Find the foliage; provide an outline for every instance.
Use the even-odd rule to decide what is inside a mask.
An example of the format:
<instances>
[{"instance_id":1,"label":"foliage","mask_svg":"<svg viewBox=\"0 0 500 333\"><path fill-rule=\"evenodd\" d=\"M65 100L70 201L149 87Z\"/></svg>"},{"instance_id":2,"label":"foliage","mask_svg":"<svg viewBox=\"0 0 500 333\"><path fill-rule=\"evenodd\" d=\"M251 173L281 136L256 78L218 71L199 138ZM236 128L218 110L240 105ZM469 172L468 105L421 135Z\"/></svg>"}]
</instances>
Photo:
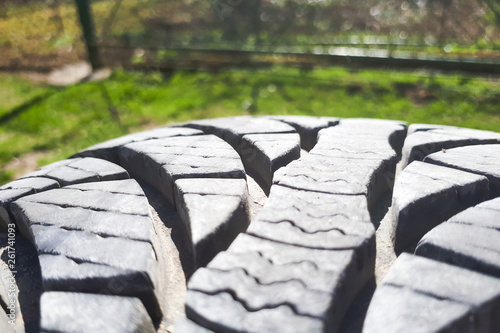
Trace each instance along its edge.
<instances>
[{"instance_id":1,"label":"foliage","mask_svg":"<svg viewBox=\"0 0 500 333\"><path fill-rule=\"evenodd\" d=\"M500 3L496 0L480 0L480 2L488 8L494 16L497 25L500 25Z\"/></svg>"}]
</instances>

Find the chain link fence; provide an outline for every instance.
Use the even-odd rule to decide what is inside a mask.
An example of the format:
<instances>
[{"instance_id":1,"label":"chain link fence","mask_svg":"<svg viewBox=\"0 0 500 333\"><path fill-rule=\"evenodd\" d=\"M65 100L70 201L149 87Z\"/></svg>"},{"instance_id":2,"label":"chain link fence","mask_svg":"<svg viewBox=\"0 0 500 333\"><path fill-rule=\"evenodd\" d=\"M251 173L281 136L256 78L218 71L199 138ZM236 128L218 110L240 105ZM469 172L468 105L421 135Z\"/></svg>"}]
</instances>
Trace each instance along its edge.
<instances>
[{"instance_id":1,"label":"chain link fence","mask_svg":"<svg viewBox=\"0 0 500 333\"><path fill-rule=\"evenodd\" d=\"M437 61L436 67L446 69L450 61L459 63L466 67L468 63L486 64L485 72L500 59L500 4L495 0L388 0L384 1L362 0L162 0L95 0L90 3L97 38L90 42L98 47L104 64L128 67L201 68L217 68L231 66L266 66L270 64L283 64L301 66L310 66L353 63L380 66L390 65L406 67L418 66L421 60ZM0 0L0 69L46 69L85 59L86 53L75 4L82 1L61 0L39 1L15 0Z\"/></svg>"}]
</instances>

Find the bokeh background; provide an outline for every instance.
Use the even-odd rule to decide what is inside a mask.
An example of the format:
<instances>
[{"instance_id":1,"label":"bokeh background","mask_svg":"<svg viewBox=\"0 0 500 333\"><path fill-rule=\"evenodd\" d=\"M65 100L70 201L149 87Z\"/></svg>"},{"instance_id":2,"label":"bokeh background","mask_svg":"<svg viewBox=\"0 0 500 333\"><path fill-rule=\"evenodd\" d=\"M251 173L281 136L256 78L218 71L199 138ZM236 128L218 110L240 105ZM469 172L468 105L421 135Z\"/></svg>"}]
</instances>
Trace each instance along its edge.
<instances>
[{"instance_id":1,"label":"bokeh background","mask_svg":"<svg viewBox=\"0 0 500 333\"><path fill-rule=\"evenodd\" d=\"M235 53L210 53L216 60L186 50L218 51L227 50L248 51L247 60L240 56L238 65L252 65L252 52L304 53L333 55L358 54L415 57L420 53L437 57L472 57L479 61L486 58L498 58L500 46L500 3L495 0L362 0L158 0L90 0L98 43L102 50L104 63L113 65L148 64L172 64L174 60L191 67L200 66L200 62L223 61L221 55L229 55L234 57ZM86 58L74 0L0 0L0 69L24 69L29 68L46 69ZM294 61L286 58L280 61Z\"/></svg>"}]
</instances>

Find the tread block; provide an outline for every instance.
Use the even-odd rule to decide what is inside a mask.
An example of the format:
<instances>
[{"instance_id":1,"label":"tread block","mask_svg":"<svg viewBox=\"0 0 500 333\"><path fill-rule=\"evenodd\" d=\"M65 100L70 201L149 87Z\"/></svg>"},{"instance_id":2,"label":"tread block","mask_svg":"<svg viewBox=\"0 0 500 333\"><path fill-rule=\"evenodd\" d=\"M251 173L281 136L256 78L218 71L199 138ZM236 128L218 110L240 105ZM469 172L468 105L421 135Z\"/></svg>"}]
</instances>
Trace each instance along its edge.
<instances>
[{"instance_id":1,"label":"tread block","mask_svg":"<svg viewBox=\"0 0 500 333\"><path fill-rule=\"evenodd\" d=\"M124 179L129 178L127 171L115 164L104 160L91 157L87 157L85 158L79 158L63 160L43 167L38 170L26 175L21 178L42 177L50 178L58 181L61 187L74 184L89 182Z\"/></svg>"},{"instance_id":2,"label":"tread block","mask_svg":"<svg viewBox=\"0 0 500 333\"><path fill-rule=\"evenodd\" d=\"M321 129L337 125L339 122L339 118L321 117L299 116L269 116L268 118L286 123L294 128L300 136L301 148L307 151L311 150L315 146L317 142L317 137L318 133Z\"/></svg>"},{"instance_id":3,"label":"tread block","mask_svg":"<svg viewBox=\"0 0 500 333\"><path fill-rule=\"evenodd\" d=\"M76 188L63 188L48 191L25 197L13 203L13 210L19 222L24 225L27 231L39 228L52 232L73 234L78 233L83 236L93 237L88 231L111 229L111 224L116 223L117 219L123 218L121 229L126 231L115 231L110 235L104 232L96 233L95 238L102 241L111 240L121 240L118 238L109 236L124 236L128 234L152 243L152 236L146 236L152 234L150 217L149 204L144 195L117 193L116 192L126 192L127 187L129 192L137 191L138 184L133 180L123 180L87 186L87 190L80 190ZM106 218L112 219L107 227L105 223L99 223ZM96 190L100 187L109 189L115 193L106 191ZM31 237L29 232L26 236ZM97 219L93 221L88 218Z\"/></svg>"},{"instance_id":4,"label":"tread block","mask_svg":"<svg viewBox=\"0 0 500 333\"><path fill-rule=\"evenodd\" d=\"M245 165L251 166L251 168L265 186L266 188L270 188L275 171L300 157L300 136L296 133L285 133L283 134L248 134L243 136L241 145L239 151Z\"/></svg>"},{"instance_id":5,"label":"tread block","mask_svg":"<svg viewBox=\"0 0 500 333\"><path fill-rule=\"evenodd\" d=\"M22 232L32 241L38 251L43 284L46 290L60 290L98 293L104 291L113 294L140 297L155 323L162 315L157 294L160 283L160 274L155 251L157 242L148 201L135 180L121 180L73 185L63 188L51 190L22 198L12 204L12 210Z\"/></svg>"},{"instance_id":6,"label":"tread block","mask_svg":"<svg viewBox=\"0 0 500 333\"><path fill-rule=\"evenodd\" d=\"M294 245L317 249L343 250L346 249L357 249L374 246L375 242L373 225L369 224L361 224L350 227L338 228L310 233L305 232L296 226L291 222L273 222L269 223L261 220L253 221L247 232L249 234Z\"/></svg>"},{"instance_id":7,"label":"tread block","mask_svg":"<svg viewBox=\"0 0 500 333\"><path fill-rule=\"evenodd\" d=\"M266 203L272 205L272 209L264 209L260 212L259 219L271 221L290 220L296 222L301 228L305 228L309 232L314 232L331 227L338 226L337 222L347 221L352 222L371 222L365 195L338 195L327 193L299 190L277 184L271 189L271 194Z\"/></svg>"},{"instance_id":8,"label":"tread block","mask_svg":"<svg viewBox=\"0 0 500 333\"><path fill-rule=\"evenodd\" d=\"M437 152L429 155L424 159L424 162L453 168L473 173L482 175L487 177L489 181L490 187L491 198L500 196L500 171L499 167L500 155L500 144L491 144L489 145L480 145L460 147Z\"/></svg>"},{"instance_id":9,"label":"tread block","mask_svg":"<svg viewBox=\"0 0 500 333\"><path fill-rule=\"evenodd\" d=\"M498 223L498 219L496 219L499 213L499 198L490 200L481 202L481 203L475 206L463 211L458 214L453 216L449 221L456 223L473 224L477 226L488 228L497 229L499 228Z\"/></svg>"},{"instance_id":10,"label":"tread block","mask_svg":"<svg viewBox=\"0 0 500 333\"><path fill-rule=\"evenodd\" d=\"M144 196L143 190L139 184L135 180L131 179L130 180L108 181L97 182L89 183L84 183L65 186L65 189L76 189L82 191L96 191L107 192L113 194L121 194L137 196Z\"/></svg>"},{"instance_id":11,"label":"tread block","mask_svg":"<svg viewBox=\"0 0 500 333\"><path fill-rule=\"evenodd\" d=\"M152 282L149 275L152 272L146 272L142 270L116 267L100 263L94 263L82 261L76 261L63 255L57 255L40 254L39 259L41 271L43 287L45 291L64 291L94 293L103 293L136 297L141 300L152 318L156 321L162 316L156 289L156 286L152 286ZM138 256L136 260L143 259Z\"/></svg>"},{"instance_id":12,"label":"tread block","mask_svg":"<svg viewBox=\"0 0 500 333\"><path fill-rule=\"evenodd\" d=\"M39 177L37 178L23 178L15 180L7 184L0 187L0 190L11 189L26 189L30 190L34 193L45 191L50 189L59 188L60 186L56 180L48 178Z\"/></svg>"},{"instance_id":13,"label":"tread block","mask_svg":"<svg viewBox=\"0 0 500 333\"><path fill-rule=\"evenodd\" d=\"M402 171L396 181L393 196L393 239L395 250L397 254L415 245L428 231L457 213L467 208L487 199L489 195L488 181L486 177L458 170L421 162L415 161Z\"/></svg>"},{"instance_id":14,"label":"tread block","mask_svg":"<svg viewBox=\"0 0 500 333\"><path fill-rule=\"evenodd\" d=\"M264 284L256 277L251 276L243 269L235 269L224 271L218 270L211 268L206 268L198 271L192 276L188 285L189 289L193 291L198 291L213 295L230 289L236 299L243 301L248 309L254 309L273 308L285 304L293 304L297 314L311 317L320 318L325 322L330 304L330 296L326 293L322 291L308 288L299 280L294 280L274 281L269 284Z\"/></svg>"},{"instance_id":15,"label":"tread block","mask_svg":"<svg viewBox=\"0 0 500 333\"><path fill-rule=\"evenodd\" d=\"M374 203L378 200L381 194L389 190L394 178L394 172L397 159L395 154L387 159L368 159L364 160L327 157L313 154L314 148L311 153L298 160L291 162L288 166L277 171L274 178L274 184L301 190L333 194L348 195L363 195L368 202L368 206L372 207Z\"/></svg>"},{"instance_id":16,"label":"tread block","mask_svg":"<svg viewBox=\"0 0 500 333\"><path fill-rule=\"evenodd\" d=\"M42 268L42 277L45 290L57 290L87 292L95 292L100 290L107 285L111 292L118 294L138 294L151 291L151 283L146 275L141 272L123 268L108 265L91 263L83 261L79 262L71 259L63 255L42 254L38 257Z\"/></svg>"},{"instance_id":17,"label":"tread block","mask_svg":"<svg viewBox=\"0 0 500 333\"><path fill-rule=\"evenodd\" d=\"M242 137L247 134L260 134L283 133L294 133L295 131L293 127L279 121L275 121L262 117L262 118L247 116L241 116L237 117L232 117L212 119L207 119L191 122L184 125L186 127L198 129L210 134L214 134L230 144L233 148L237 149L240 145Z\"/></svg>"},{"instance_id":18,"label":"tread block","mask_svg":"<svg viewBox=\"0 0 500 333\"><path fill-rule=\"evenodd\" d=\"M327 269L319 270L316 266L306 259L302 257L297 257L283 264L277 264L263 254L257 251L239 252L226 251L216 256L214 260L210 262L210 268L217 269L222 271L243 270L250 276L255 278L259 282L264 285L270 285L279 281L297 281L303 284L306 289L316 290L328 293L336 289L340 279L339 274L339 267L335 267L337 270ZM329 253L332 257L336 255L346 262L350 260L353 255L353 251L346 250Z\"/></svg>"},{"instance_id":19,"label":"tread block","mask_svg":"<svg viewBox=\"0 0 500 333\"><path fill-rule=\"evenodd\" d=\"M370 135L351 137L349 130L340 130L333 131L333 127L330 131L322 130L320 133L320 139L317 144L310 152L310 154L343 159L355 159L358 161L373 159L389 158L394 155L396 155L385 138L375 137ZM362 151L360 148L362 146Z\"/></svg>"},{"instance_id":20,"label":"tread block","mask_svg":"<svg viewBox=\"0 0 500 333\"><path fill-rule=\"evenodd\" d=\"M96 235L85 232L77 231L68 231L54 227L50 227L35 225L31 227L33 235L34 242L39 254L44 254L63 255L78 262L86 262L111 266L131 270L139 271L148 276L152 284L156 286L156 262L154 252L151 244L119 238L111 237L103 238Z\"/></svg>"},{"instance_id":21,"label":"tread block","mask_svg":"<svg viewBox=\"0 0 500 333\"><path fill-rule=\"evenodd\" d=\"M95 200L89 200L82 195L90 193L92 198L97 195L88 191L80 192L80 201L77 195L73 195L74 191L69 192L65 189L57 189L29 196L17 201L13 205L14 214L30 233L25 235L36 244L41 242L49 247L64 248L79 250L75 243L65 240L66 237L74 238L77 243L86 241L104 244L111 244L124 242L151 249L151 244L144 242L128 240L115 237L104 237L84 231L75 230L67 228L60 228L61 224L57 225L57 221L65 220L65 209L51 210L54 214L52 220L43 222L43 216L37 214L42 203L48 203L55 208L63 207L71 203L71 207L79 208L81 215L77 215L74 222L67 221L63 223L71 223L80 224L79 229L88 230L88 226L81 226L87 223L86 217L93 212L88 212L96 209L98 213L105 212L124 214L132 217L136 216L140 218L135 224L142 223L141 230L148 230L151 226L148 202L144 196L134 196L97 191L96 192L103 195L98 206L93 204ZM97 257L110 258L116 257L116 262L121 265L119 257L116 253L101 252ZM83 246L82 253L86 251L93 251L100 252L96 249ZM127 249L119 249L120 245L116 244L117 250L125 253ZM127 229L128 225L123 223L122 229ZM117 206L115 211L106 209ZM134 182L132 179L124 182ZM38 252L42 252L41 247ZM62 214L57 216L55 214Z\"/></svg>"},{"instance_id":22,"label":"tread block","mask_svg":"<svg viewBox=\"0 0 500 333\"><path fill-rule=\"evenodd\" d=\"M207 305L209 295L219 296L221 292L229 290L233 297L250 307L253 311L257 308L274 308L280 304L287 304L294 308L294 313L311 315L321 318L321 329L315 331L336 331L347 309L346 304L350 304L359 290L372 276L375 262L375 245L373 236L374 231L371 223L358 223L370 227L372 238L365 240L366 245L344 249L330 250L320 249L315 245L311 248L286 244L288 235L284 235L277 241L256 237L251 234L240 234L226 252L219 253L209 264L207 268L202 268L195 272L188 285L188 295L186 303L189 318L204 326L215 330L230 327L229 331L237 331L242 329L238 322L226 319L226 326L217 326L217 314L207 313L202 307ZM312 293L310 303L301 301L308 290L325 293L323 306L318 300L319 294ZM217 300L223 314L235 305L232 301L227 303ZM266 331L281 328L281 322L277 321L262 329ZM293 332L302 332L303 327L287 330ZM205 326L206 321L212 322L212 326ZM259 303L248 305L254 300ZM332 242L330 246L335 247L336 243ZM216 281L224 282L218 285Z\"/></svg>"},{"instance_id":23,"label":"tread block","mask_svg":"<svg viewBox=\"0 0 500 333\"><path fill-rule=\"evenodd\" d=\"M99 211L78 207L63 207L55 205L19 200L15 204L16 216L23 216L22 219L29 221L29 225L35 225L54 226L68 230L72 230L85 231L96 234L102 237L120 237L135 240L143 241L152 243L153 231L149 216L127 214L115 212Z\"/></svg>"},{"instance_id":24,"label":"tread block","mask_svg":"<svg viewBox=\"0 0 500 333\"><path fill-rule=\"evenodd\" d=\"M87 148L74 155L74 157L95 157L110 161L118 164L119 160L118 151L120 147L130 143L170 137L187 136L201 135L203 132L194 129L173 127L164 127L131 134L107 141L98 144Z\"/></svg>"},{"instance_id":25,"label":"tread block","mask_svg":"<svg viewBox=\"0 0 500 333\"><path fill-rule=\"evenodd\" d=\"M212 178L198 179L180 179L175 182L176 190L175 194L177 211L190 232L193 245L196 263L198 267L204 266L219 252L226 249L240 232L245 231L250 221L248 209L248 193L246 181L242 179L224 179Z\"/></svg>"},{"instance_id":26,"label":"tread block","mask_svg":"<svg viewBox=\"0 0 500 333\"><path fill-rule=\"evenodd\" d=\"M324 164L324 168L320 171L317 167L312 167L311 177L322 175L323 180L328 180L328 171L332 172L331 179L318 186L329 186L342 191L333 193L356 194L366 194L370 210L383 194L392 190L395 176L395 171L406 132L406 124L401 122L372 119L342 119L339 125L321 130L318 135L318 143L310 152L310 156L317 156L321 159L313 164ZM325 191L331 192L332 188Z\"/></svg>"},{"instance_id":27,"label":"tread block","mask_svg":"<svg viewBox=\"0 0 500 333\"><path fill-rule=\"evenodd\" d=\"M32 226L32 232L39 255L48 255L63 256L79 263L86 263L113 267L114 274L109 273L105 275L103 271L87 270L75 278L74 274L79 272L70 272L70 265L62 268L53 266L53 261L40 261L40 264L45 263L49 266L41 266L43 284L51 287L55 290L76 290L80 286L84 286L84 290L95 292L107 291L114 294L140 297L149 312L152 319L156 321L161 318L161 309L155 291L159 284L157 264L152 246L148 243L128 240L119 238L104 238L88 233L72 231L66 231L52 227ZM125 282L125 286L120 286L119 282ZM103 273L104 275L94 275L92 273ZM90 264L80 268L89 268ZM60 271L54 274L54 269ZM54 281L54 275L59 279Z\"/></svg>"},{"instance_id":28,"label":"tread block","mask_svg":"<svg viewBox=\"0 0 500 333\"><path fill-rule=\"evenodd\" d=\"M149 216L149 209L146 198L140 196L95 190L81 190L74 188L62 188L31 195L18 200L38 203L43 204L48 204L63 207L80 207L97 211L114 212L126 214Z\"/></svg>"},{"instance_id":29,"label":"tread block","mask_svg":"<svg viewBox=\"0 0 500 333\"><path fill-rule=\"evenodd\" d=\"M115 164L102 159L94 158L88 157L90 158L77 158L66 166L87 172L95 173L98 177L100 181L104 181L117 180L129 178L127 171L121 167Z\"/></svg>"},{"instance_id":30,"label":"tread block","mask_svg":"<svg viewBox=\"0 0 500 333\"><path fill-rule=\"evenodd\" d=\"M255 253L270 263L280 266L291 266L296 263L300 263L304 266L308 266L312 270L337 271L346 263L355 261L357 269L364 269L364 265L357 265L362 262L356 258L354 250L342 250L336 251L320 249L314 249L296 246L288 244L276 242L250 235L242 232L235 240L226 252L222 252L212 261L215 268L220 268L224 269L222 265L222 259L228 253L237 255L251 253ZM313 278L311 275L307 278Z\"/></svg>"},{"instance_id":31,"label":"tread block","mask_svg":"<svg viewBox=\"0 0 500 333\"><path fill-rule=\"evenodd\" d=\"M401 159L400 168L403 169L409 164L414 161L422 161L428 155L439 151L443 149L449 149L464 146L488 144L496 144L500 143L500 133L470 129L447 126L441 126L437 127L429 125L412 125L410 128L410 133L405 140Z\"/></svg>"},{"instance_id":32,"label":"tread block","mask_svg":"<svg viewBox=\"0 0 500 333\"><path fill-rule=\"evenodd\" d=\"M270 308L255 309L247 308L246 303L234 298L229 292L221 292L214 295L210 295L202 292L192 291L188 291L186 298L186 315L203 326L216 331L231 332L271 332L279 330L285 332L322 332L323 323L320 319L308 316L297 315L291 306L285 304ZM195 309L191 306L195 304Z\"/></svg>"},{"instance_id":33,"label":"tread block","mask_svg":"<svg viewBox=\"0 0 500 333\"><path fill-rule=\"evenodd\" d=\"M300 137L295 131L293 127L282 122L263 117L259 118L242 116L239 117L212 119L197 121L187 124L184 126L200 129L207 133L216 135L230 144L238 153L241 157L246 169L259 181L266 192L269 192L273 176L274 171L292 161L300 156Z\"/></svg>"},{"instance_id":34,"label":"tread block","mask_svg":"<svg viewBox=\"0 0 500 333\"><path fill-rule=\"evenodd\" d=\"M373 276L375 259L375 231L370 219L369 204L391 185L378 179L388 172L393 175L397 158L397 146L401 146L406 128L401 122L368 121L354 120L337 126L321 130L318 135L318 143L308 154L276 171L272 188L265 206L244 234L239 235L226 252L219 253L208 266L195 272L189 283L186 306L188 318L210 329L235 331L246 330L233 318L222 318L205 310L213 306L210 299L221 308L220 313L227 313L235 303L240 303L251 312L288 305L295 314L320 319L318 331L336 331L351 302L367 281ZM363 143L377 142L380 153L373 154L367 159L361 159L365 148ZM352 144L347 151L342 151L343 142L334 140L347 135L354 137ZM276 321L267 331L282 330L282 322ZM304 271L304 275L285 263L297 263ZM292 327L285 331L295 332L304 331L302 327ZM248 259L243 267L237 260L243 256ZM260 244L249 251L252 243ZM306 298L312 294L310 303ZM328 279L325 274L331 270ZM322 258L315 263L316 257Z\"/></svg>"},{"instance_id":35,"label":"tread block","mask_svg":"<svg viewBox=\"0 0 500 333\"><path fill-rule=\"evenodd\" d=\"M254 277L262 284L271 285L280 281L296 281L302 283L304 287L325 292L335 296L332 304L332 308L339 306L339 310L333 310L335 318L330 319L334 321L341 317L344 307L340 299L347 302L354 297L356 288L352 285L359 282L347 276L355 276L364 281L370 276L370 263L364 263L354 250L330 250L312 249L283 244L259 238L246 234L240 234L227 252L222 252L211 261L208 267L225 271L233 269L244 269L249 275Z\"/></svg>"},{"instance_id":36,"label":"tread block","mask_svg":"<svg viewBox=\"0 0 500 333\"><path fill-rule=\"evenodd\" d=\"M139 299L131 297L123 297L104 295L62 292L45 292L41 298L41 330L47 332L66 332L71 333L96 332L131 332L129 333L137 332L152 333L156 331L147 313Z\"/></svg>"},{"instance_id":37,"label":"tread block","mask_svg":"<svg viewBox=\"0 0 500 333\"><path fill-rule=\"evenodd\" d=\"M365 321L363 333L377 332L448 332L497 332L500 328L500 280L436 261L403 253L397 260L375 292L369 307Z\"/></svg>"},{"instance_id":38,"label":"tread block","mask_svg":"<svg viewBox=\"0 0 500 333\"><path fill-rule=\"evenodd\" d=\"M28 174L19 179L0 187L0 228L7 228L8 223L15 223L10 212L10 204L14 201L25 196L50 190L73 184L106 180L112 180L125 179L129 178L128 173L121 167L110 162L93 158L76 158L74 159L62 160L43 167L38 170Z\"/></svg>"},{"instance_id":39,"label":"tread block","mask_svg":"<svg viewBox=\"0 0 500 333\"><path fill-rule=\"evenodd\" d=\"M351 170L348 165L348 161L310 154L292 162L285 168L280 169L275 175L274 180L274 184L288 187L300 190L320 192L332 194L341 194L362 195L366 193L369 180L369 176L368 171L375 167L379 161L368 160ZM352 176L353 182L348 181Z\"/></svg>"},{"instance_id":40,"label":"tread block","mask_svg":"<svg viewBox=\"0 0 500 333\"><path fill-rule=\"evenodd\" d=\"M200 135L191 137L177 137L134 143L120 147L119 154L121 164L139 178L143 179L163 193L170 203L175 204L174 191L174 183L177 179L188 178L246 178L244 168L238 155L227 143L213 135Z\"/></svg>"},{"instance_id":41,"label":"tread block","mask_svg":"<svg viewBox=\"0 0 500 333\"><path fill-rule=\"evenodd\" d=\"M330 228L340 228L343 226L349 228L348 224L352 224L356 222L363 222L370 223L370 219L366 199L363 195L339 195L301 190L297 190L283 186L275 185L272 189L266 204L273 208L262 210L257 219L272 222L289 221L293 221L297 227L301 228L306 232L313 233Z\"/></svg>"},{"instance_id":42,"label":"tread block","mask_svg":"<svg viewBox=\"0 0 500 333\"><path fill-rule=\"evenodd\" d=\"M364 183L360 194L347 192L354 195L338 195L317 191L322 181L315 181L316 188L310 187L303 190L296 180L287 173L295 164L304 163L303 172L304 178L311 174L318 176L320 170L324 170L324 177L331 177L332 167L327 164L311 163L322 159L332 161L326 157L310 155L305 156L281 169L276 174L276 179L265 207L251 224L246 234L238 236L228 250L219 254L206 269L199 269L193 276L188 286L188 298L192 295L191 303L185 305L193 311L191 319L202 325L207 319L214 324L213 316L202 320L201 298L209 298L209 294L219 296L221 292L230 290L230 295L247 305L254 300L262 299L261 303L252 304L257 308L289 304L294 307L296 313L321 318L322 331L337 330L347 307L361 288L373 274L375 255L374 227L370 222L366 196L370 182L370 176ZM267 275L262 275L263 268L269 268L269 262L255 257L251 271L257 275L244 278L242 274L250 274L249 267L238 267L234 260L227 256L236 251L240 253L239 247L247 248L238 239L247 238L267 242L272 247L300 248L307 253L302 260L315 257L315 251L329 252L331 264L326 267L335 266L335 274L331 274L329 281L336 280L346 282L340 289L334 288L326 291L328 284L324 282L325 304L315 303L319 308L309 303L297 304L298 300L293 297L295 291L302 295L310 282L305 284L284 267L278 268L288 273L288 279L278 280L285 277L273 271L267 271ZM232 282L231 287L224 290L220 288L213 289L205 283L210 279L220 280L221 269ZM281 290L287 290L282 297L261 287L263 281L269 282L269 286ZM379 160L371 160L361 174L365 175L371 173ZM322 270L322 266L317 266L307 263L303 266L311 271L311 267ZM347 175L344 165L338 165L337 170ZM392 157L396 155L388 143L387 145ZM351 260L346 260L345 255L350 250ZM233 323L232 329L238 330L238 324ZM343 257L332 255L340 251ZM264 256L263 249L255 250ZM355 176L346 176L348 182ZM280 186L283 182L288 181L287 186ZM333 186L334 191L340 191Z\"/></svg>"},{"instance_id":43,"label":"tread block","mask_svg":"<svg viewBox=\"0 0 500 333\"><path fill-rule=\"evenodd\" d=\"M430 231L421 239L417 246L415 254L462 267L486 274L492 275L500 278L500 197L480 204L461 212Z\"/></svg>"},{"instance_id":44,"label":"tread block","mask_svg":"<svg viewBox=\"0 0 500 333\"><path fill-rule=\"evenodd\" d=\"M399 155L400 155L407 132L407 127L405 122L393 120L373 119L353 118L341 119L338 129L342 128L344 130L352 136L359 138L362 138L366 136L387 140L391 148ZM329 131L325 130L325 134L330 135ZM380 149L386 145L380 145L378 149ZM335 133L335 130L331 131Z\"/></svg>"},{"instance_id":45,"label":"tread block","mask_svg":"<svg viewBox=\"0 0 500 333\"><path fill-rule=\"evenodd\" d=\"M94 182L99 181L99 177L96 173L71 167L66 165L65 165L52 169L40 169L31 173L24 177L46 177L50 178L55 179L60 183L62 187L79 182Z\"/></svg>"},{"instance_id":46,"label":"tread block","mask_svg":"<svg viewBox=\"0 0 500 333\"><path fill-rule=\"evenodd\" d=\"M219 295L223 291L227 291L250 311L267 308L274 309L282 305L289 305L297 315L309 315L321 318L321 331L335 330L346 310L345 304L350 302L356 294L356 283L365 282L370 276L370 263L363 263L353 250L336 251L312 249L283 244L259 238L246 234L240 234L227 251L219 253L206 268L199 269L190 280L186 305L193 314L191 318L201 324L207 321L218 322L214 319L217 314L207 313L202 307L206 305L203 299L207 295ZM231 327L230 331L238 331L240 323L229 318L226 321L226 327ZM221 312L229 311L234 302L221 303ZM266 331L277 330L283 323L276 320ZM290 332L302 332L302 326L286 330ZM212 284L211 279L223 281L224 285L215 281ZM217 330L213 323L211 328Z\"/></svg>"},{"instance_id":47,"label":"tread block","mask_svg":"<svg viewBox=\"0 0 500 333\"><path fill-rule=\"evenodd\" d=\"M366 200L364 196L354 196L330 195L322 193L301 191L275 185L265 206L256 220L251 223L247 233L260 237L280 242L312 248L327 249L357 249L371 246L374 240L374 229L367 215L367 210L359 215L360 207L366 206Z\"/></svg>"},{"instance_id":48,"label":"tread block","mask_svg":"<svg viewBox=\"0 0 500 333\"><path fill-rule=\"evenodd\" d=\"M365 319L363 329L363 333L386 333L407 332L411 333L415 332L447 332L450 325L462 328L467 326L468 318L467 316L469 308L465 305L460 304L446 299L442 300L419 293L410 289L402 288L389 285L382 285L377 288L375 293L371 300L369 311ZM373 307L379 306L377 310Z\"/></svg>"}]
</instances>

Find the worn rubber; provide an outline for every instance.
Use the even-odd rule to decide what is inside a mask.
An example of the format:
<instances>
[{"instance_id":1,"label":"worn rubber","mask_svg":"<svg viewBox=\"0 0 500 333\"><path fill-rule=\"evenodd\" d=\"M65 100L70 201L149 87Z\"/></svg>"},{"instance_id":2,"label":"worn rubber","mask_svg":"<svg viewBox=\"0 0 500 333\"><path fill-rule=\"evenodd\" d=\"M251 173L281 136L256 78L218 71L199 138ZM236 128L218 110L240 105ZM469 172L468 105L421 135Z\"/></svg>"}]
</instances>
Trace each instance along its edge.
<instances>
[{"instance_id":1,"label":"worn rubber","mask_svg":"<svg viewBox=\"0 0 500 333\"><path fill-rule=\"evenodd\" d=\"M6 279L0 285L0 331L5 332L188 332L500 332L500 169L500 134L448 126L413 124L408 129L403 121L292 116L242 117L195 121L129 135L88 148L63 161L57 162L0 187L1 271L9 274L9 231L15 230L20 238L17 263L28 259L35 272L14 278L19 293L9 297ZM12 299L20 311L14 325L10 324L7 306ZM26 293L29 289L36 307L27 307ZM386 240L378 228L388 231ZM392 257L380 258L389 251Z\"/></svg>"}]
</instances>

